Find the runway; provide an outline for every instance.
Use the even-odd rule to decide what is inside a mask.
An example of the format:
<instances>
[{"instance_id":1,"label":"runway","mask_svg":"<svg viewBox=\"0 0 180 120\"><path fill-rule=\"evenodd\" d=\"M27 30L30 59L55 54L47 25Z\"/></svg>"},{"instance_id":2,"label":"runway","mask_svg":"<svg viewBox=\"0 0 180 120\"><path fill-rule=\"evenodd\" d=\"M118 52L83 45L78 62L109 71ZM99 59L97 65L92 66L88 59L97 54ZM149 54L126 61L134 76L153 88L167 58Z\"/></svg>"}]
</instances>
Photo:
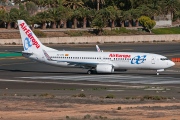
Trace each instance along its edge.
<instances>
[{"instance_id":1,"label":"runway","mask_svg":"<svg viewBox=\"0 0 180 120\"><path fill-rule=\"evenodd\" d=\"M148 71L138 70L130 70L126 72L116 72L113 74L88 75L85 74L87 70L83 69L71 68L65 68L57 67L46 65L32 61L22 57L13 57L9 58L1 58L0 61L0 79L21 80L25 80L26 82L30 80L38 81L41 80L47 80L52 81L50 80L63 81L61 80L68 81L81 81L100 82L109 83L142 84L180 84L180 73L178 68L171 68L157 76L155 71L151 71L147 70ZM137 44L133 45L131 44L127 44L121 45L123 44L117 44L113 46L112 44L106 44L100 45L105 51L105 49L109 50L112 49L115 51L122 51L122 47L123 48L128 51L140 51L147 52L158 49L159 47L159 50L153 52L155 53L164 54L162 55L170 56L169 58L176 56L180 56L180 43L173 43L169 44L165 43L163 44ZM84 47L83 45L73 45L75 46L73 50L78 50L83 49L83 51L86 50L90 50L94 49L95 51L95 45L85 45L88 47ZM10 49L13 47L0 47L1 52L2 52L6 49ZM22 49L20 45L19 47L14 47L13 50L15 50L19 51ZM68 46L69 45L65 45L64 48L68 49L72 49L72 45ZM60 46L52 46L56 49L62 47ZM121 46L120 50L118 50L119 46ZM153 47L156 49L151 49ZM165 50L161 49L165 48Z\"/></svg>"},{"instance_id":2,"label":"runway","mask_svg":"<svg viewBox=\"0 0 180 120\"><path fill-rule=\"evenodd\" d=\"M57 67L46 65L32 61L22 57L12 57L8 58L0 58L0 89L4 89L8 88L10 93L14 93L13 89L26 91L26 93L32 94L31 90L52 90L56 88L64 88L68 89L73 88L79 89L83 88L106 87L113 91L118 89L120 91L125 88L138 88L137 92L134 89L124 93L124 95L131 94L135 95L148 93L146 92L142 93L142 91L139 91L139 88L144 88L148 86L157 86L166 87L172 89L173 95L175 94L174 91L176 91L176 95L178 95L177 91L180 87L180 67L178 66L168 69L164 72L163 72L158 76L156 75L156 71L150 70L145 71L143 70L129 70L126 72L116 72L113 74L107 74L87 75L87 70L83 69L71 68L65 68ZM169 58L176 56L180 56L180 43L169 44L163 43L165 44L139 44L135 45L129 44L120 45L116 44L116 45L109 44L99 45L103 50L107 49L107 51L138 51L158 53L164 55L169 56ZM95 45L86 45L86 47L82 45L70 45L71 46L65 45L63 49L61 45L59 46L54 46L53 48L70 50L74 49L83 50L95 51ZM5 49L11 50L15 50L19 51L22 49L20 45L19 47L1 47L0 52L4 52ZM59 95L64 94L63 92L55 92ZM107 91L100 94L105 94L111 91ZM73 94L70 92L66 92L66 94ZM156 49L151 49L153 47ZM165 50L161 49L165 48Z\"/></svg>"},{"instance_id":3,"label":"runway","mask_svg":"<svg viewBox=\"0 0 180 120\"><path fill-rule=\"evenodd\" d=\"M169 77L159 77L145 76L140 76L124 75L94 75L86 76L88 75L82 76L84 75L73 76L73 75L71 76L38 76L24 77L20 77L18 78L33 80L37 80L35 79L42 80L65 80L78 81L82 81L103 82L111 82L122 83L126 83L143 84L180 84L180 80L179 78Z\"/></svg>"}]
</instances>

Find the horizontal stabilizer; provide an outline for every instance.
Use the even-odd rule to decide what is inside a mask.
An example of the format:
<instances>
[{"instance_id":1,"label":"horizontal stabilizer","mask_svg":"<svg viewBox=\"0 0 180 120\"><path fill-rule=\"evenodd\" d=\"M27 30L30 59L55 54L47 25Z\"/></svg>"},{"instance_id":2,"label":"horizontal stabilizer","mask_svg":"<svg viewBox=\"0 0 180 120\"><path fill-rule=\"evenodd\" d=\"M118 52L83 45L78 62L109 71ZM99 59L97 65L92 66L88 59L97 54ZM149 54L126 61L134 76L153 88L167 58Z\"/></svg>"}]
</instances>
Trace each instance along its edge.
<instances>
[{"instance_id":1,"label":"horizontal stabilizer","mask_svg":"<svg viewBox=\"0 0 180 120\"><path fill-rule=\"evenodd\" d=\"M32 52L24 51L17 51L5 50L7 52L19 53L30 54L34 54Z\"/></svg>"}]
</instances>

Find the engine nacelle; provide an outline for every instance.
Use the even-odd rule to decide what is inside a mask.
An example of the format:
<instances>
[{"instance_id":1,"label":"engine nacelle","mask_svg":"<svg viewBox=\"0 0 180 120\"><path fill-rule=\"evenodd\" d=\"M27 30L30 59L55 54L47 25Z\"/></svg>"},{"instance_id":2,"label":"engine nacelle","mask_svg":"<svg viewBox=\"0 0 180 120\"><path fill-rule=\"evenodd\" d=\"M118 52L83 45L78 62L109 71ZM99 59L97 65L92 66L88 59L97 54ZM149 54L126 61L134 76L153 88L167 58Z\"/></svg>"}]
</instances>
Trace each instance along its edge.
<instances>
[{"instance_id":1,"label":"engine nacelle","mask_svg":"<svg viewBox=\"0 0 180 120\"><path fill-rule=\"evenodd\" d=\"M105 64L107 65L103 64L99 64L101 65L97 65L96 69L97 73L113 73L114 71L114 67L111 65L109 65Z\"/></svg>"}]
</instances>

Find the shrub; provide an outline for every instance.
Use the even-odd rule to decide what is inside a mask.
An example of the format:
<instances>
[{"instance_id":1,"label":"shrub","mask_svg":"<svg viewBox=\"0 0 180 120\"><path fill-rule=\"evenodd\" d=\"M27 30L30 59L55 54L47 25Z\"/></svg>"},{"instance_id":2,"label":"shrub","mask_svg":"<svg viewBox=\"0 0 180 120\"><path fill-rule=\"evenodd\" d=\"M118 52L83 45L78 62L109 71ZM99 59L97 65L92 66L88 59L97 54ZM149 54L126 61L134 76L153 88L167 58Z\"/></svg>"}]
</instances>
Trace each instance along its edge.
<instances>
[{"instance_id":1,"label":"shrub","mask_svg":"<svg viewBox=\"0 0 180 120\"><path fill-rule=\"evenodd\" d=\"M88 114L84 116L84 119L90 119L92 117Z\"/></svg>"},{"instance_id":2,"label":"shrub","mask_svg":"<svg viewBox=\"0 0 180 120\"><path fill-rule=\"evenodd\" d=\"M121 110L121 107L118 107L117 110Z\"/></svg>"},{"instance_id":3,"label":"shrub","mask_svg":"<svg viewBox=\"0 0 180 120\"><path fill-rule=\"evenodd\" d=\"M83 93L81 93L77 95L79 96L77 97L85 97L87 96Z\"/></svg>"},{"instance_id":4,"label":"shrub","mask_svg":"<svg viewBox=\"0 0 180 120\"><path fill-rule=\"evenodd\" d=\"M45 94L41 94L38 96L42 97L49 98L54 98L56 96L46 93Z\"/></svg>"},{"instance_id":5,"label":"shrub","mask_svg":"<svg viewBox=\"0 0 180 120\"><path fill-rule=\"evenodd\" d=\"M115 96L111 94L110 94L105 97L107 98L111 98L111 99L115 98Z\"/></svg>"},{"instance_id":6,"label":"shrub","mask_svg":"<svg viewBox=\"0 0 180 120\"><path fill-rule=\"evenodd\" d=\"M130 99L130 97L126 97L125 99Z\"/></svg>"},{"instance_id":7,"label":"shrub","mask_svg":"<svg viewBox=\"0 0 180 120\"><path fill-rule=\"evenodd\" d=\"M153 100L157 100L168 99L166 97L160 96L154 96L146 95L142 98L144 99Z\"/></svg>"},{"instance_id":8,"label":"shrub","mask_svg":"<svg viewBox=\"0 0 180 120\"><path fill-rule=\"evenodd\" d=\"M81 31L66 31L65 33L71 36L82 36L83 34L83 32Z\"/></svg>"},{"instance_id":9,"label":"shrub","mask_svg":"<svg viewBox=\"0 0 180 120\"><path fill-rule=\"evenodd\" d=\"M16 45L16 43L14 42L12 42L12 45Z\"/></svg>"},{"instance_id":10,"label":"shrub","mask_svg":"<svg viewBox=\"0 0 180 120\"><path fill-rule=\"evenodd\" d=\"M39 30L35 30L33 31L36 36L39 37L46 37L47 35L43 32Z\"/></svg>"},{"instance_id":11,"label":"shrub","mask_svg":"<svg viewBox=\"0 0 180 120\"><path fill-rule=\"evenodd\" d=\"M81 94L72 95L72 97L85 97L87 96L83 93L79 93Z\"/></svg>"}]
</instances>

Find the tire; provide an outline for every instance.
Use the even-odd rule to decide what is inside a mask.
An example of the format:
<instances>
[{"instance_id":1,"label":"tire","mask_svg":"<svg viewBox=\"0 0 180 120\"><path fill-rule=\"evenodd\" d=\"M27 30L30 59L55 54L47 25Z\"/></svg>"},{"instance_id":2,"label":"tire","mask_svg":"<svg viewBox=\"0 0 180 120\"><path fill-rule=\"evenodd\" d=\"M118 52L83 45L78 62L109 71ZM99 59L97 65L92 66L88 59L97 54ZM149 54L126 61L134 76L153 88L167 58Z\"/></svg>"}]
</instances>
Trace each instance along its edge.
<instances>
[{"instance_id":1,"label":"tire","mask_svg":"<svg viewBox=\"0 0 180 120\"><path fill-rule=\"evenodd\" d=\"M87 74L91 75L89 74L92 74L92 70L88 70L87 73Z\"/></svg>"}]
</instances>

